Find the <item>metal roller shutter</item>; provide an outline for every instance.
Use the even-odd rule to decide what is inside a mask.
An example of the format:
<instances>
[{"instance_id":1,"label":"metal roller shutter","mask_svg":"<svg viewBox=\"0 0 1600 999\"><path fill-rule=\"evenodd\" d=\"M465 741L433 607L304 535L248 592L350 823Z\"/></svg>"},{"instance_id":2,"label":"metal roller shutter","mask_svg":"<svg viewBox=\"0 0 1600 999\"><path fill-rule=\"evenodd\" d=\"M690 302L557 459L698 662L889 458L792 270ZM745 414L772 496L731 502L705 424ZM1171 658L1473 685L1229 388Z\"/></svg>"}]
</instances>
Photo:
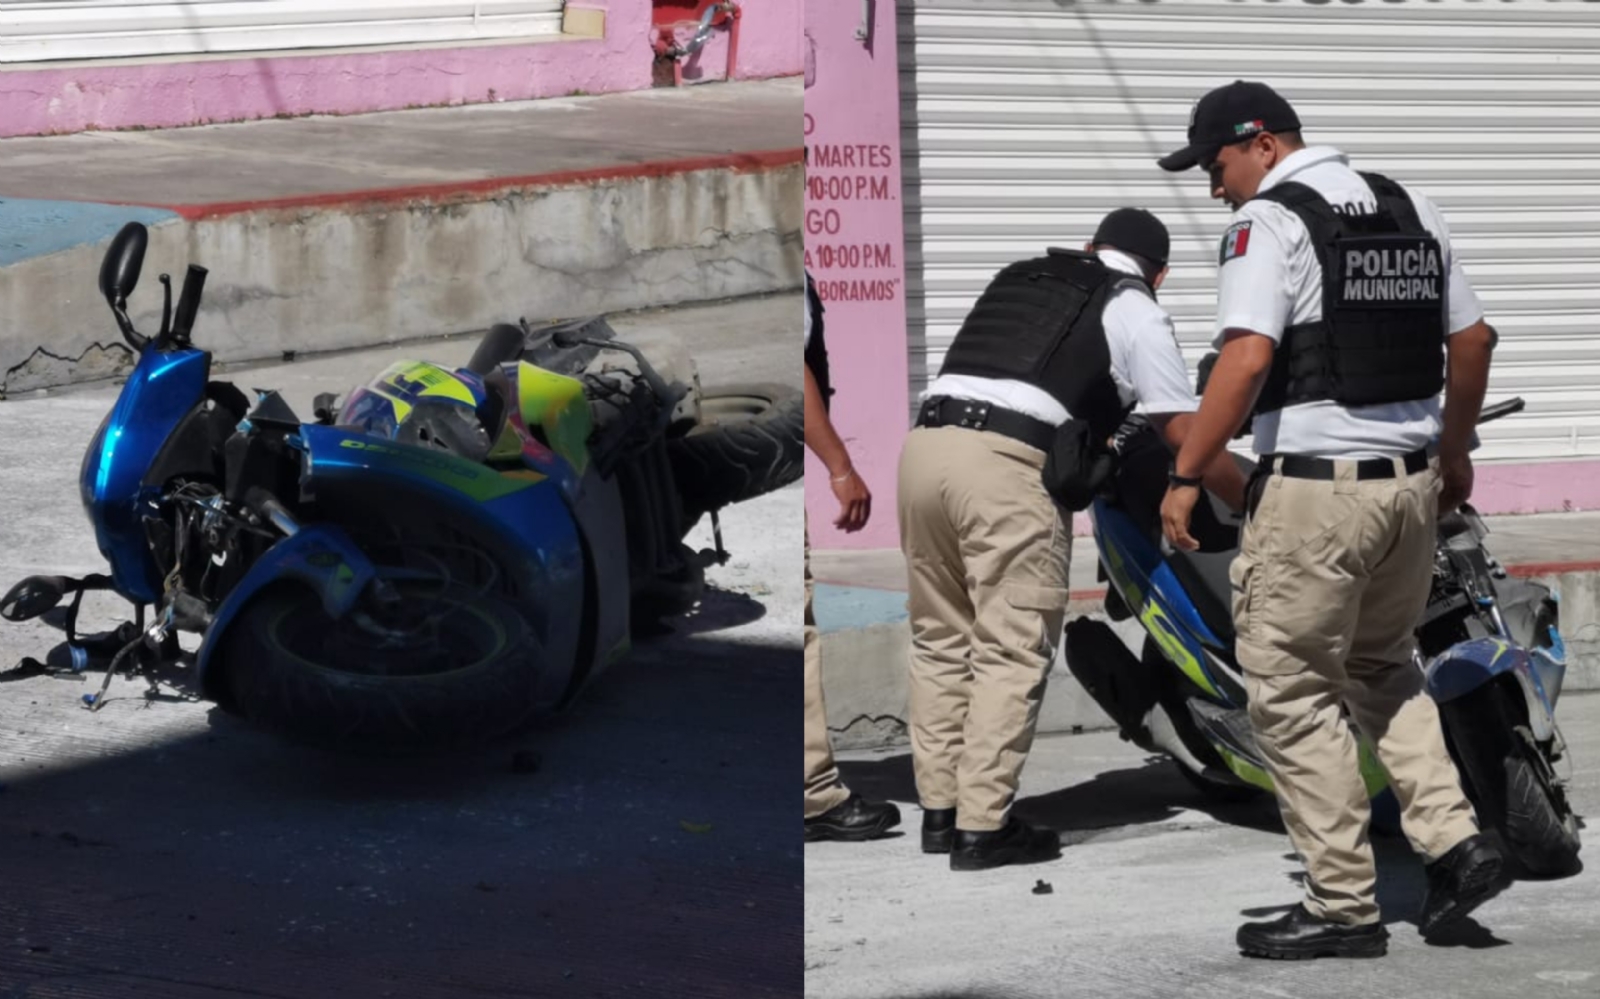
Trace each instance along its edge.
<instances>
[{"instance_id":1,"label":"metal roller shutter","mask_svg":"<svg viewBox=\"0 0 1600 999\"><path fill-rule=\"evenodd\" d=\"M563 0L209 0L186 2L152 2L148 0L0 0L0 64L95 58L136 57L428 42L462 42L501 38L560 34Z\"/></svg>"},{"instance_id":2,"label":"metal roller shutter","mask_svg":"<svg viewBox=\"0 0 1600 999\"><path fill-rule=\"evenodd\" d=\"M1236 78L1266 80L1296 104L1310 143L1342 147L1359 168L1377 170L1424 191L1445 210L1457 249L1493 323L1503 333L1488 397L1526 396L1529 413L1485 428L1483 457L1531 460L1600 455L1600 300L1595 291L1600 258L1600 10L1590 4L1434 2L1316 5L1294 0L1163 0L1141 4L1012 0L918 0L900 7L900 52L912 389L920 393L973 300L1000 265L1052 245L1081 246L1104 211L1125 204L1147 207L1166 220L1174 236L1173 270L1161 293L1192 367L1206 349L1214 314L1215 254L1228 209L1210 199L1198 172L1166 175L1152 161L1181 144L1192 102L1207 89Z\"/></svg>"}]
</instances>

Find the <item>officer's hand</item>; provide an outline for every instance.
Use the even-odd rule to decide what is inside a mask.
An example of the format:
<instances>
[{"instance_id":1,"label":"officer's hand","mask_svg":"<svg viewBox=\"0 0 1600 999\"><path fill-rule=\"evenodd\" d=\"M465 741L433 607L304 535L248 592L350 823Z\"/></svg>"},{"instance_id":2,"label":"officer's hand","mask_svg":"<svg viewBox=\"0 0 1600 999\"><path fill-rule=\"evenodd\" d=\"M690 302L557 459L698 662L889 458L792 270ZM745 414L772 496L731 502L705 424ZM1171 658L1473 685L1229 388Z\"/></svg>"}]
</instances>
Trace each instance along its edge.
<instances>
[{"instance_id":1,"label":"officer's hand","mask_svg":"<svg viewBox=\"0 0 1600 999\"><path fill-rule=\"evenodd\" d=\"M1455 511L1459 506L1470 498L1474 483L1474 471L1470 457L1466 452L1456 454L1440 453L1440 470L1442 486L1439 498L1439 514L1443 514Z\"/></svg>"},{"instance_id":2,"label":"officer's hand","mask_svg":"<svg viewBox=\"0 0 1600 999\"><path fill-rule=\"evenodd\" d=\"M1172 546L1190 552L1199 548L1198 542L1189 535L1189 527L1193 509L1201 494L1200 489L1193 487L1169 487L1162 504L1161 511L1164 533Z\"/></svg>"},{"instance_id":3,"label":"officer's hand","mask_svg":"<svg viewBox=\"0 0 1600 999\"><path fill-rule=\"evenodd\" d=\"M847 533L858 531L865 527L871 515L871 494L866 484L852 468L846 476L829 478L832 489L840 504L840 512L834 523L836 527Z\"/></svg>"}]
</instances>

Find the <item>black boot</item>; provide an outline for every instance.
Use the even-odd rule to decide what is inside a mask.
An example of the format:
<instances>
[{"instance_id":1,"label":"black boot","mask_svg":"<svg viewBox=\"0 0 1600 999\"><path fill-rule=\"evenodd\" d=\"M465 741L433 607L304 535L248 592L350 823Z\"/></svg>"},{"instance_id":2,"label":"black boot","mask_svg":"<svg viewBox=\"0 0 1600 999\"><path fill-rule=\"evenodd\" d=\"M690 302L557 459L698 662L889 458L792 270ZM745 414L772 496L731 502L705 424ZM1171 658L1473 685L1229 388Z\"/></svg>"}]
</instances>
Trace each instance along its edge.
<instances>
[{"instance_id":1,"label":"black boot","mask_svg":"<svg viewBox=\"0 0 1600 999\"><path fill-rule=\"evenodd\" d=\"M820 840L861 841L879 838L900 822L900 812L893 803L868 801L852 793L845 801L820 815L804 820L804 840L808 842Z\"/></svg>"},{"instance_id":2,"label":"black boot","mask_svg":"<svg viewBox=\"0 0 1600 999\"><path fill-rule=\"evenodd\" d=\"M1418 922L1419 930L1426 935L1463 918L1479 906L1504 890L1508 883L1503 877L1504 857L1491 837L1482 832L1460 842L1437 860L1426 865L1427 891Z\"/></svg>"},{"instance_id":3,"label":"black boot","mask_svg":"<svg viewBox=\"0 0 1600 999\"><path fill-rule=\"evenodd\" d=\"M925 809L922 822L922 852L929 854L947 854L951 852L955 835L956 808Z\"/></svg>"},{"instance_id":4,"label":"black boot","mask_svg":"<svg viewBox=\"0 0 1600 999\"><path fill-rule=\"evenodd\" d=\"M1060 856L1060 842L1058 834L1052 830L1036 828L1012 816L1001 830L979 832L955 829L950 865L953 871L974 871L994 868L1011 864L1023 864L1052 860Z\"/></svg>"},{"instance_id":5,"label":"black boot","mask_svg":"<svg viewBox=\"0 0 1600 999\"><path fill-rule=\"evenodd\" d=\"M1387 953L1388 931L1379 923L1357 925L1337 922L1313 916L1301 905L1296 905L1291 911L1272 921L1245 924L1239 928L1236 938L1239 949L1247 956L1286 960L1301 960L1322 957L1380 957Z\"/></svg>"}]
</instances>

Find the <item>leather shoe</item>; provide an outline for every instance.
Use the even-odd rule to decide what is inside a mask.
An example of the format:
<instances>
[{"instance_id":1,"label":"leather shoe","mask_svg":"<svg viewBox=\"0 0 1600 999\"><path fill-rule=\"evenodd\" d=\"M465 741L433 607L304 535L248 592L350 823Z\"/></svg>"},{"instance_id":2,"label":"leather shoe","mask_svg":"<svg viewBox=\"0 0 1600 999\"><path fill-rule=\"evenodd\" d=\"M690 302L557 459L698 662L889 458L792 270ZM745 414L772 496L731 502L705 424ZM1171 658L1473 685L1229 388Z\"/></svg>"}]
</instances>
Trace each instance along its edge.
<instances>
[{"instance_id":1,"label":"leather shoe","mask_svg":"<svg viewBox=\"0 0 1600 999\"><path fill-rule=\"evenodd\" d=\"M1012 864L1023 864L1052 860L1060 856L1060 842L1058 834L1052 830L1036 828L1012 816L1001 830L981 831L955 830L950 864L952 871L972 871L989 869Z\"/></svg>"},{"instance_id":2,"label":"leather shoe","mask_svg":"<svg viewBox=\"0 0 1600 999\"><path fill-rule=\"evenodd\" d=\"M1419 930L1426 935L1463 918L1479 906L1504 890L1508 882L1501 876L1505 866L1503 854L1489 834L1479 833L1460 842L1437 860L1426 865L1427 891L1418 921Z\"/></svg>"},{"instance_id":3,"label":"leather shoe","mask_svg":"<svg viewBox=\"0 0 1600 999\"><path fill-rule=\"evenodd\" d=\"M879 838L900 822L900 812L893 803L868 801L852 793L845 801L820 815L804 820L804 840L808 842L821 840L862 841Z\"/></svg>"},{"instance_id":4,"label":"leather shoe","mask_svg":"<svg viewBox=\"0 0 1600 999\"><path fill-rule=\"evenodd\" d=\"M1388 931L1380 923L1358 924L1342 923L1313 916L1303 905L1297 905L1281 917L1267 922L1247 923L1239 928L1236 938L1239 949L1246 956L1285 960L1302 960L1323 957L1345 957L1362 958L1383 956L1387 952Z\"/></svg>"},{"instance_id":5,"label":"leather shoe","mask_svg":"<svg viewBox=\"0 0 1600 999\"><path fill-rule=\"evenodd\" d=\"M951 852L955 836L956 809L952 808L924 809L922 823L922 852L926 854L947 854Z\"/></svg>"}]
</instances>

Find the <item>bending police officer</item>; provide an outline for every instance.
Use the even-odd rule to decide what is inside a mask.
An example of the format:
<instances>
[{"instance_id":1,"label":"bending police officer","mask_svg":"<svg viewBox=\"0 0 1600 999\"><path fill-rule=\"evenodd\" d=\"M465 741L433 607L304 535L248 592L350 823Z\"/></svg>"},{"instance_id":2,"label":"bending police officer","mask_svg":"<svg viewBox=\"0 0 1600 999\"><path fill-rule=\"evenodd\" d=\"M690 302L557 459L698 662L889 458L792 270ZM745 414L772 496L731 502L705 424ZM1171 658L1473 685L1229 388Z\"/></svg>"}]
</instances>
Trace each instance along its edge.
<instances>
[{"instance_id":1,"label":"bending police officer","mask_svg":"<svg viewBox=\"0 0 1600 999\"><path fill-rule=\"evenodd\" d=\"M974 870L1051 859L1059 854L1059 837L1011 814L1067 607L1071 525L1041 481L1047 457L1071 419L1087 424L1085 440L1105 442L1133 403L1141 403L1171 442L1180 442L1196 403L1170 319L1153 297L1165 276L1170 241L1165 226L1147 211L1123 208L1105 217L1085 252L1059 250L1003 269L971 311L930 387L902 451L898 483L899 524L908 571L912 644L910 658L910 731L919 799L924 809L922 850L949 854L952 870ZM1244 480L1230 457L1215 461L1214 489L1238 506Z\"/></svg>"}]
</instances>

